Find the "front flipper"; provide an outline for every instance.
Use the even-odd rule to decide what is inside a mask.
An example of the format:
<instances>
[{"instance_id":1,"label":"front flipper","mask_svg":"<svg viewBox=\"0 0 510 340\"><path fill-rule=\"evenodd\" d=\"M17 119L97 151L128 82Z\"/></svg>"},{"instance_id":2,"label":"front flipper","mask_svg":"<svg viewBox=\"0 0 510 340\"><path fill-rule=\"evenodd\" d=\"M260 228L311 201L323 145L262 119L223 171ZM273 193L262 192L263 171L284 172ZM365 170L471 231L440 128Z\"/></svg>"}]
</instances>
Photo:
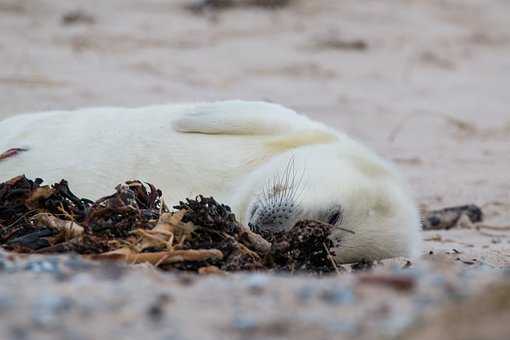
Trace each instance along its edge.
<instances>
[{"instance_id":1,"label":"front flipper","mask_svg":"<svg viewBox=\"0 0 510 340\"><path fill-rule=\"evenodd\" d=\"M199 104L193 107L182 116L173 122L173 126L176 131L186 133L218 134L233 135L269 135L284 134L298 131L315 130L321 127L324 129L324 125L312 121L306 117L280 105L263 102L251 102L236 100L238 101L227 101L203 104Z\"/></svg>"}]
</instances>

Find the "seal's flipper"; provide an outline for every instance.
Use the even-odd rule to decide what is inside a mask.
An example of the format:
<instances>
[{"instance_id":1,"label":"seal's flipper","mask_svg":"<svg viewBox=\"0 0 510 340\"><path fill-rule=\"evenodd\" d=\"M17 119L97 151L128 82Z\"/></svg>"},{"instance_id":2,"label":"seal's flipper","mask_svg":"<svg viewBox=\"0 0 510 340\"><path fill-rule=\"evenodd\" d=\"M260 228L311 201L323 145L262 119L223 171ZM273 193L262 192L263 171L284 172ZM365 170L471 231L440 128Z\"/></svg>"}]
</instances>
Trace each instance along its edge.
<instances>
[{"instance_id":1,"label":"seal's flipper","mask_svg":"<svg viewBox=\"0 0 510 340\"><path fill-rule=\"evenodd\" d=\"M173 127L177 132L212 134L253 135L270 135L288 133L301 130L309 130L311 125L318 124L310 120L306 117L280 105L263 102L251 102L239 101L227 101L204 104L200 104L192 107L188 112L173 122Z\"/></svg>"}]
</instances>

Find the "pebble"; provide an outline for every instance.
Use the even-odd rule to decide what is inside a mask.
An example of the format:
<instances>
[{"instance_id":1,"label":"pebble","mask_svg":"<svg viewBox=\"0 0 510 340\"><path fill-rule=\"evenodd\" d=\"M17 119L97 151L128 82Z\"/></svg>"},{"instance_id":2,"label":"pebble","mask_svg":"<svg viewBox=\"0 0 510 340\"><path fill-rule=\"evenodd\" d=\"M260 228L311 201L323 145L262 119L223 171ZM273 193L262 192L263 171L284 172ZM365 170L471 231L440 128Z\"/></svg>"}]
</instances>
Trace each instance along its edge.
<instances>
[{"instance_id":1,"label":"pebble","mask_svg":"<svg viewBox=\"0 0 510 340\"><path fill-rule=\"evenodd\" d=\"M322 291L319 296L325 302L329 304L335 305L346 304L351 304L355 302L355 297L353 292L350 287L338 287L336 288L329 288Z\"/></svg>"},{"instance_id":2,"label":"pebble","mask_svg":"<svg viewBox=\"0 0 510 340\"><path fill-rule=\"evenodd\" d=\"M268 276L264 274L256 273L247 276L244 282L249 290L253 293L258 294L258 293L262 293L266 286L269 284L270 280Z\"/></svg>"}]
</instances>

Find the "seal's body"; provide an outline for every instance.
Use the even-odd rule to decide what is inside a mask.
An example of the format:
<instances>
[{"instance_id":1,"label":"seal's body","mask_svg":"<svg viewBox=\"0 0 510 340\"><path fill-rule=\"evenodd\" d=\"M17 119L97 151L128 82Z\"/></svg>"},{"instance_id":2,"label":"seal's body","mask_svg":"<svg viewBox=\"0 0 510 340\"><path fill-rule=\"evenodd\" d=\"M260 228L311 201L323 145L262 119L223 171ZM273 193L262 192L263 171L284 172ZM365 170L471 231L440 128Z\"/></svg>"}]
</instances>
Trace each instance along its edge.
<instances>
[{"instance_id":1,"label":"seal's body","mask_svg":"<svg viewBox=\"0 0 510 340\"><path fill-rule=\"evenodd\" d=\"M219 201L230 205L241 222L255 229L288 230L299 218L317 219L338 226L332 237L338 242L337 260L341 262L372 260L397 256L416 256L420 251L419 216L400 176L393 166L348 137L279 105L259 102L227 101L211 103L156 106L132 109L118 108L96 108L67 112L59 111L16 116L0 123L0 152L17 147L28 150L0 162L0 180L3 181L20 174L56 182L65 177L78 195L95 199L111 193L115 185L130 179L140 179L154 184L163 191L168 205L199 194L214 196Z\"/></svg>"}]
</instances>

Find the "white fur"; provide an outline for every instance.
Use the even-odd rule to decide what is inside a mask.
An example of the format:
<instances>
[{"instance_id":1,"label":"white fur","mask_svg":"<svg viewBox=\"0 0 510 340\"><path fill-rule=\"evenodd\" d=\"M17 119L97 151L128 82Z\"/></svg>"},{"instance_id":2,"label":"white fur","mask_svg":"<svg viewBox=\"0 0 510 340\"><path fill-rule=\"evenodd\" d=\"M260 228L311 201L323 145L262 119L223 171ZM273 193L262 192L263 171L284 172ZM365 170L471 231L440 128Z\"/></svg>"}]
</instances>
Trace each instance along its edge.
<instances>
[{"instance_id":1,"label":"white fur","mask_svg":"<svg viewBox=\"0 0 510 340\"><path fill-rule=\"evenodd\" d=\"M318 218L331 206L341 206L344 213L341 227L353 230L355 235L338 229L333 236L340 244L336 250L337 260L343 263L362 259L373 260L397 256L417 256L420 251L420 225L417 210L400 176L393 166L348 137L279 105L259 102L227 101L226 102L156 106L132 109L122 108L95 108L69 112L61 111L22 115L0 122L0 153L11 148L24 147L30 150L0 162L0 181L24 173L29 177L41 177L50 183L66 178L76 194L94 199L112 192L115 185L129 179L139 179L153 183L164 191L167 203L174 204L179 200L199 194L210 195L231 206L244 224L249 222L249 212L266 183L285 168L291 157L298 172L303 173L302 192L300 197L301 217Z\"/></svg>"}]
</instances>

